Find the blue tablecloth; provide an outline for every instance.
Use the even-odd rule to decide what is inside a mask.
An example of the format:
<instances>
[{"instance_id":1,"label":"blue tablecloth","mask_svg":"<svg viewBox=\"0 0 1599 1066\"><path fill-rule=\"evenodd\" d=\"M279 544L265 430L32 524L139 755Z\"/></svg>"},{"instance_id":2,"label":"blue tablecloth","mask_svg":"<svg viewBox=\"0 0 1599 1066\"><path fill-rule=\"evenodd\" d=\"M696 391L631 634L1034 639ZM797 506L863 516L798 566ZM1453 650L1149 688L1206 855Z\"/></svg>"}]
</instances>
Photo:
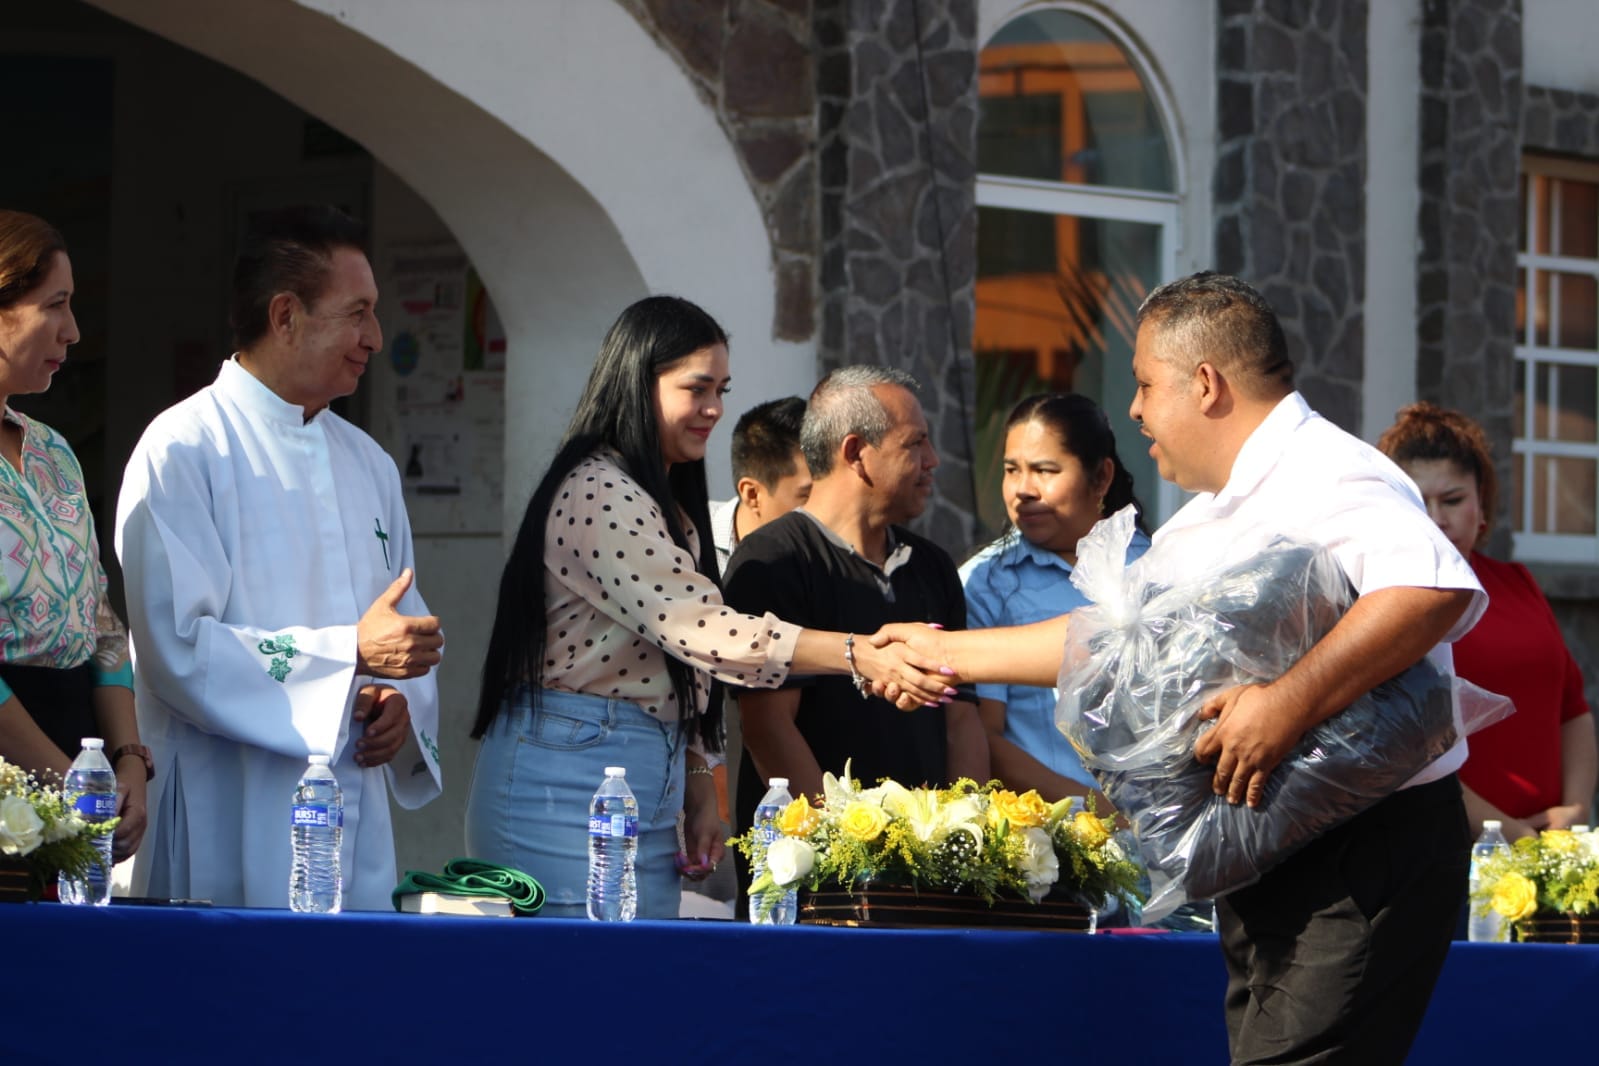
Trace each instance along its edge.
<instances>
[{"instance_id":1,"label":"blue tablecloth","mask_svg":"<svg viewBox=\"0 0 1599 1066\"><path fill-rule=\"evenodd\" d=\"M41 904L0 906L0 936L8 971L0 1003L0 1064L56 1063L93 1040L96 1060L132 1063L520 1063L731 1064L1069 1062L1224 1063L1227 1055L1220 1005L1225 976L1215 940L1198 936L772 928L713 922L640 922L622 926L553 919L480 919L387 914L308 916L281 911L117 906L95 909ZM1457 944L1411 1058L1412 1063L1581 1062L1592 1056L1590 1011L1599 981L1599 947ZM68 977L68 960L96 958L105 978Z\"/></svg>"}]
</instances>

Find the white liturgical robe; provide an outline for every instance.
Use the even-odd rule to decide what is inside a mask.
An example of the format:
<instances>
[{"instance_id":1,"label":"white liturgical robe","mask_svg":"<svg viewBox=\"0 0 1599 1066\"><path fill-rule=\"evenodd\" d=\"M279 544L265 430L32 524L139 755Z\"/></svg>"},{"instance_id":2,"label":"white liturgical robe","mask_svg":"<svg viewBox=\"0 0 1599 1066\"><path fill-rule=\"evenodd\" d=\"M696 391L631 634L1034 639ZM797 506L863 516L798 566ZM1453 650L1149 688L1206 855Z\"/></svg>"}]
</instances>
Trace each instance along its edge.
<instances>
[{"instance_id":1,"label":"white liturgical robe","mask_svg":"<svg viewBox=\"0 0 1599 1066\"><path fill-rule=\"evenodd\" d=\"M441 789L437 742L438 703L434 673L408 681L383 681L406 695L413 732L389 766L363 769L353 759L360 728L351 718L356 690L373 679L356 674L356 624L371 604L415 559L395 463L370 437L326 408L305 422L302 407L284 401L231 359L214 384L162 413L147 429L129 460L117 509L116 549L124 571L141 737L154 753L156 771L148 801L150 827L135 860L134 893L210 900L221 906L288 906L291 797L310 754L330 754L345 803L342 853L345 909L388 909L396 877L388 788L406 809L428 803ZM397 607L406 616L429 613L414 584Z\"/></svg>"}]
</instances>

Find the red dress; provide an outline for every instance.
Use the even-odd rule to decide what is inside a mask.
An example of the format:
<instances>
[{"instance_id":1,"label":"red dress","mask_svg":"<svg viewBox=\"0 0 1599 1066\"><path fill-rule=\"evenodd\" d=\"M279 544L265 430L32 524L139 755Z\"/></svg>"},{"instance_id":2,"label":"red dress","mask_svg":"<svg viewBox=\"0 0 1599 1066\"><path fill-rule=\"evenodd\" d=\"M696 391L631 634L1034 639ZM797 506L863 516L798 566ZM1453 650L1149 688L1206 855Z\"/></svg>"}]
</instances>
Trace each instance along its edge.
<instances>
[{"instance_id":1,"label":"red dress","mask_svg":"<svg viewBox=\"0 0 1599 1066\"><path fill-rule=\"evenodd\" d=\"M1551 607L1530 572L1521 564L1500 562L1473 551L1469 560L1489 597L1489 605L1478 624L1452 646L1457 674L1485 689L1511 697L1517 713L1469 737L1469 758L1460 771L1461 782L1510 817L1523 818L1562 803L1561 728L1566 721L1589 713L1579 668L1568 650Z\"/></svg>"}]
</instances>

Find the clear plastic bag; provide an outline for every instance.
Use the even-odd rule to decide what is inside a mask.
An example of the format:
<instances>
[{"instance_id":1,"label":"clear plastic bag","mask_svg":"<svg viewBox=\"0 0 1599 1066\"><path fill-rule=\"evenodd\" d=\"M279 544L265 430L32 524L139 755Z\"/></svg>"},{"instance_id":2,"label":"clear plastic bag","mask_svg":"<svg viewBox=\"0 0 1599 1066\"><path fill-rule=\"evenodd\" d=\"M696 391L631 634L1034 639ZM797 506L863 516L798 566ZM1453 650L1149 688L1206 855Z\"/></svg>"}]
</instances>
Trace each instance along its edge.
<instances>
[{"instance_id":1,"label":"clear plastic bag","mask_svg":"<svg viewBox=\"0 0 1599 1066\"><path fill-rule=\"evenodd\" d=\"M1391 793L1451 747L1460 734L1451 679L1424 660L1312 729L1271 774L1261 806L1232 805L1212 793L1213 768L1194 759L1194 742L1212 723L1196 719L1207 698L1232 686L1280 677L1337 623L1355 596L1337 563L1321 546L1276 536L1256 546L1234 545L1233 561L1195 579L1167 583L1154 577L1163 569L1158 547L1130 568L1123 561L1134 523L1130 508L1100 523L1081 545L1073 580L1094 604L1074 611L1060 679L1056 721L1116 808L1132 823L1151 880L1152 894L1144 908L1145 921L1156 921L1188 901L1214 897L1250 884L1302 845Z\"/></svg>"}]
</instances>

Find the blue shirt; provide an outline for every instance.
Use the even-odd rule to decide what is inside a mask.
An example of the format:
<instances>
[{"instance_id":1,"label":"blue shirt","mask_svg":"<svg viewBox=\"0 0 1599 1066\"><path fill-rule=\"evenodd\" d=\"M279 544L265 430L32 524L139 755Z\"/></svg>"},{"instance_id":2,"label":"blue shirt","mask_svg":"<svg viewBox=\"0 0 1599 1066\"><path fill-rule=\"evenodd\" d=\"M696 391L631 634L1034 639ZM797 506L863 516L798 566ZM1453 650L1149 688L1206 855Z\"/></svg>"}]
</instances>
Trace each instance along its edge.
<instances>
[{"instance_id":1,"label":"blue shirt","mask_svg":"<svg viewBox=\"0 0 1599 1066\"><path fill-rule=\"evenodd\" d=\"M968 629L1023 625L1052 618L1089 604L1087 599L1070 581L1072 568L1061 556L1032 544L1022 537L1011 535L991 543L959 568L966 596ZM1055 726L1056 693L1055 689L1005 684L977 684L978 698L998 701L1006 706L1004 736L1057 774L1091 787L1098 787L1072 747ZM1135 531L1126 556L1129 564L1144 554L1151 542L1145 534Z\"/></svg>"}]
</instances>

